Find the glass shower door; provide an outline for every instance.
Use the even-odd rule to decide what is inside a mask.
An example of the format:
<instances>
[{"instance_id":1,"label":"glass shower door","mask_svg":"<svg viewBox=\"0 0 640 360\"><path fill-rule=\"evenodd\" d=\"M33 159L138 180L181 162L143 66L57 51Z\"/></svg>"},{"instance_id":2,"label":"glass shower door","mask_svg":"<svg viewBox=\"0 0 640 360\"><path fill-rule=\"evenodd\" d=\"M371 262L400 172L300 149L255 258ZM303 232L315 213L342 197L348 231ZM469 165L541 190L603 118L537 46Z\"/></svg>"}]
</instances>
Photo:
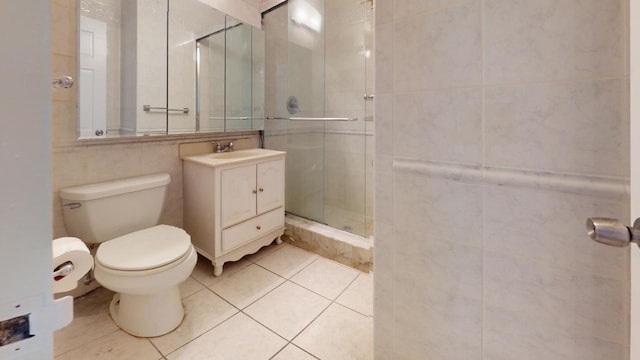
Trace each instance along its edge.
<instances>
[{"instance_id":1,"label":"glass shower door","mask_svg":"<svg viewBox=\"0 0 640 360\"><path fill-rule=\"evenodd\" d=\"M372 208L368 191L372 191L371 151L373 142L371 104L366 102L363 96L367 90L367 80L373 68L370 62L372 31L366 31L371 25L371 2L358 0L290 0L287 4L271 11L264 17L266 37L267 68L266 75L266 112L271 118L265 126L265 144L267 148L287 151L286 198L287 212L363 236L370 236Z\"/></svg>"},{"instance_id":2,"label":"glass shower door","mask_svg":"<svg viewBox=\"0 0 640 360\"><path fill-rule=\"evenodd\" d=\"M326 72L325 89L325 108L327 117L346 118L357 118L357 121L336 121L326 122L325 136L325 222L330 226L366 237L367 174L370 170L370 165L367 161L367 142L373 136L367 136L366 102L363 96L366 91L368 47L366 34L367 16L370 3L359 0L326 0L325 63Z\"/></svg>"},{"instance_id":3,"label":"glass shower door","mask_svg":"<svg viewBox=\"0 0 640 360\"><path fill-rule=\"evenodd\" d=\"M264 19L266 32L266 112L271 118L265 125L265 148L287 151L286 164L286 211L305 218L324 223L324 121L289 120L293 118L313 118L324 117L324 31L322 22L324 10L323 0L292 0L286 5L270 11Z\"/></svg>"}]
</instances>

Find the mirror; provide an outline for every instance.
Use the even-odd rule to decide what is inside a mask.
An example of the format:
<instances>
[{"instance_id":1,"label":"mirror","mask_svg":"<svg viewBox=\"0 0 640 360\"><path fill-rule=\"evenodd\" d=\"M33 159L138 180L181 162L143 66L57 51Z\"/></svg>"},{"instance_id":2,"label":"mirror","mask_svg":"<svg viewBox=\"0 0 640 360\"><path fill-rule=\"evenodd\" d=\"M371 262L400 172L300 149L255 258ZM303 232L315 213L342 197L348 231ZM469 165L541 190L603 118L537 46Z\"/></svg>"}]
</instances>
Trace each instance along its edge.
<instances>
[{"instance_id":1,"label":"mirror","mask_svg":"<svg viewBox=\"0 0 640 360\"><path fill-rule=\"evenodd\" d=\"M264 129L264 33L260 30L244 24L198 0L79 0L79 14L78 137L82 139L221 131L251 130Z\"/></svg>"},{"instance_id":2,"label":"mirror","mask_svg":"<svg viewBox=\"0 0 640 360\"><path fill-rule=\"evenodd\" d=\"M265 37L263 32L227 16L225 28L204 36L197 40L197 115L196 128L202 131L231 131L264 129L264 69Z\"/></svg>"}]
</instances>

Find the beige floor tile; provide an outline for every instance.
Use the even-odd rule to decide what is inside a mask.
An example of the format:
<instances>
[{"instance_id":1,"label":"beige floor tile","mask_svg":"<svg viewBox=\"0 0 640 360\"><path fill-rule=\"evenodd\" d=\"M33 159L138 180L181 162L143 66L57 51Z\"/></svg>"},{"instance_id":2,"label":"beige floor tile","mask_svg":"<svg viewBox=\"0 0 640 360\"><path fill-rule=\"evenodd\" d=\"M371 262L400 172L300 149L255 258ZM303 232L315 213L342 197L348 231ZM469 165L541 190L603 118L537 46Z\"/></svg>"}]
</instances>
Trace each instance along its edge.
<instances>
[{"instance_id":1,"label":"beige floor tile","mask_svg":"<svg viewBox=\"0 0 640 360\"><path fill-rule=\"evenodd\" d=\"M114 360L119 359L154 360L162 359L162 355L155 349L148 339L133 337L120 329L100 338L89 342L82 346L55 358L57 360Z\"/></svg>"},{"instance_id":2,"label":"beige floor tile","mask_svg":"<svg viewBox=\"0 0 640 360\"><path fill-rule=\"evenodd\" d=\"M243 314L239 313L230 319L166 357L170 360L249 359L254 360L269 359L287 344L285 340L275 334Z\"/></svg>"},{"instance_id":3,"label":"beige floor tile","mask_svg":"<svg viewBox=\"0 0 640 360\"><path fill-rule=\"evenodd\" d=\"M187 280L180 284L180 290L181 298L185 298L196 293L201 290L205 288L202 284L192 277L188 277Z\"/></svg>"},{"instance_id":4,"label":"beige floor tile","mask_svg":"<svg viewBox=\"0 0 640 360\"><path fill-rule=\"evenodd\" d=\"M323 296L333 300L355 279L359 272L349 267L327 259L320 257L318 259L291 278L292 281Z\"/></svg>"},{"instance_id":5,"label":"beige floor tile","mask_svg":"<svg viewBox=\"0 0 640 360\"><path fill-rule=\"evenodd\" d=\"M251 264L243 269L233 273L208 287L217 294L238 308L242 309L258 299L286 280L254 264Z\"/></svg>"},{"instance_id":6,"label":"beige floor tile","mask_svg":"<svg viewBox=\"0 0 640 360\"><path fill-rule=\"evenodd\" d=\"M271 292L245 309L245 313L252 317L273 331L289 340L293 338L318 316L326 307L330 305L330 301L296 284L287 281Z\"/></svg>"},{"instance_id":7,"label":"beige floor tile","mask_svg":"<svg viewBox=\"0 0 640 360\"><path fill-rule=\"evenodd\" d=\"M373 316L373 278L370 274L360 273L356 279L336 300L337 303L368 316Z\"/></svg>"},{"instance_id":8,"label":"beige floor tile","mask_svg":"<svg viewBox=\"0 0 640 360\"><path fill-rule=\"evenodd\" d=\"M327 310L298 336L294 339L293 343L308 352L321 359L342 360L368 360L373 358L373 319L336 304L332 304Z\"/></svg>"},{"instance_id":9,"label":"beige floor tile","mask_svg":"<svg viewBox=\"0 0 640 360\"><path fill-rule=\"evenodd\" d=\"M210 286L220 281L238 271L239 271L253 263L245 259L241 259L237 261L225 263L222 275L216 278L213 274L213 266L211 265L211 261L200 255L199 254L197 263L191 275L195 279L205 286Z\"/></svg>"},{"instance_id":10,"label":"beige floor tile","mask_svg":"<svg viewBox=\"0 0 640 360\"><path fill-rule=\"evenodd\" d=\"M238 312L238 310L216 295L206 288L183 300L185 311L185 318L178 328L170 333L159 337L151 338L152 343L164 354L167 354L203 334L214 327Z\"/></svg>"},{"instance_id":11,"label":"beige floor tile","mask_svg":"<svg viewBox=\"0 0 640 360\"><path fill-rule=\"evenodd\" d=\"M318 255L309 252L288 244L282 243L279 250L269 253L255 261L255 263L283 277L287 278L291 277L318 258Z\"/></svg>"},{"instance_id":12,"label":"beige floor tile","mask_svg":"<svg viewBox=\"0 0 640 360\"><path fill-rule=\"evenodd\" d=\"M99 288L87 294L74 300L74 320L66 327L54 332L54 355L59 355L113 332L119 328L112 320L109 313L109 305L114 293L104 288Z\"/></svg>"},{"instance_id":13,"label":"beige floor tile","mask_svg":"<svg viewBox=\"0 0 640 360\"><path fill-rule=\"evenodd\" d=\"M272 360L312 360L317 359L299 348L292 344L289 344L281 351L274 357L273 356Z\"/></svg>"},{"instance_id":14,"label":"beige floor tile","mask_svg":"<svg viewBox=\"0 0 640 360\"><path fill-rule=\"evenodd\" d=\"M282 248L287 246L288 244L284 243L280 244L276 244L274 241L273 243L267 246L263 247L258 251L256 253L245 256L246 257L242 258L252 262L255 262L264 257L274 252L281 250Z\"/></svg>"}]
</instances>

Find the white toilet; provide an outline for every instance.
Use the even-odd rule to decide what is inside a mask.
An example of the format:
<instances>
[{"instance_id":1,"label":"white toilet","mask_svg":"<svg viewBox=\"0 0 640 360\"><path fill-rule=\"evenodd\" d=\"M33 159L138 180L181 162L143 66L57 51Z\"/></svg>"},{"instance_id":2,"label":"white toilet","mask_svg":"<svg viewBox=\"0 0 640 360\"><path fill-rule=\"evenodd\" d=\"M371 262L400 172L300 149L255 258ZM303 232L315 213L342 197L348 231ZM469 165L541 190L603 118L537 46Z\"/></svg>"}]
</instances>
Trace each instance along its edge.
<instances>
[{"instance_id":1,"label":"white toilet","mask_svg":"<svg viewBox=\"0 0 640 360\"><path fill-rule=\"evenodd\" d=\"M88 244L100 244L95 255L95 278L103 286L116 292L110 306L111 316L119 327L131 334L143 337L152 337L165 334L176 328L183 319L184 313L179 291L179 284L188 278L196 264L197 254L191 243L189 235L182 229L166 225L156 225L162 212L167 186L171 180L169 174L159 174L67 188L60 191L65 224L70 235L81 239Z\"/></svg>"}]
</instances>

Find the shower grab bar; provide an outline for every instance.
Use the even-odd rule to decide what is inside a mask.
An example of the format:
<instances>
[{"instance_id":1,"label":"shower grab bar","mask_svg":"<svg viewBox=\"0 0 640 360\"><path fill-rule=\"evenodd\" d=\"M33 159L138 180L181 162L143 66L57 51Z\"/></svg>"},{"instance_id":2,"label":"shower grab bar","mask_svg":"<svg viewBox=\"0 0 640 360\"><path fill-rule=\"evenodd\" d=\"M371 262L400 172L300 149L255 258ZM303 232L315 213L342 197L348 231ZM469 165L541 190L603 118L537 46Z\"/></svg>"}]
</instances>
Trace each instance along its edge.
<instances>
[{"instance_id":1,"label":"shower grab bar","mask_svg":"<svg viewBox=\"0 0 640 360\"><path fill-rule=\"evenodd\" d=\"M153 107L149 105L143 105L143 111L148 112L152 110L163 110L168 112L171 111L178 111L183 113L184 114L188 114L190 110L188 109L190 108L174 109L163 107Z\"/></svg>"},{"instance_id":2,"label":"shower grab bar","mask_svg":"<svg viewBox=\"0 0 640 360\"><path fill-rule=\"evenodd\" d=\"M356 117L351 118L327 117L268 117L265 119L272 120L280 120L303 121L356 121L359 119Z\"/></svg>"}]
</instances>

